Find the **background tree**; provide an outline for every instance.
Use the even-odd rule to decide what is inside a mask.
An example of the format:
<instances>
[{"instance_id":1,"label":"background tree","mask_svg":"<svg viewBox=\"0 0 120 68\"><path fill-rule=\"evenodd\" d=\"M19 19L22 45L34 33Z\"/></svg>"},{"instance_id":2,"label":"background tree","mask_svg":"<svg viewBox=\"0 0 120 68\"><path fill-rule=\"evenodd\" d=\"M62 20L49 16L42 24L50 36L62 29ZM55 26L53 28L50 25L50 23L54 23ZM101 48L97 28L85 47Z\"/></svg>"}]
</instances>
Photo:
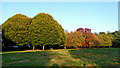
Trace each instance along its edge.
<instances>
[{"instance_id":1,"label":"background tree","mask_svg":"<svg viewBox=\"0 0 120 68\"><path fill-rule=\"evenodd\" d=\"M90 46L88 47L95 46L100 46L100 42L97 36L90 31L92 30L88 28L82 29L84 28L80 28L75 31L80 31L82 35L83 36L85 41L84 42L83 47L87 47Z\"/></svg>"},{"instance_id":2,"label":"background tree","mask_svg":"<svg viewBox=\"0 0 120 68\"><path fill-rule=\"evenodd\" d=\"M98 35L97 35L100 41L100 45L103 46L112 46L112 41L109 35L105 34L100 34Z\"/></svg>"},{"instance_id":3,"label":"background tree","mask_svg":"<svg viewBox=\"0 0 120 68\"><path fill-rule=\"evenodd\" d=\"M70 46L68 47L73 46L75 48L82 47L85 41L84 37L83 37L81 32L79 31L73 31L75 32L68 33L67 40L67 46Z\"/></svg>"},{"instance_id":4,"label":"background tree","mask_svg":"<svg viewBox=\"0 0 120 68\"><path fill-rule=\"evenodd\" d=\"M68 30L64 30L66 38L66 46L65 44L64 49L66 49L67 42L68 34L69 34Z\"/></svg>"},{"instance_id":5,"label":"background tree","mask_svg":"<svg viewBox=\"0 0 120 68\"><path fill-rule=\"evenodd\" d=\"M98 33L96 32L93 34L98 35Z\"/></svg>"},{"instance_id":6,"label":"background tree","mask_svg":"<svg viewBox=\"0 0 120 68\"><path fill-rule=\"evenodd\" d=\"M71 33L67 33L66 38L67 38L66 45L68 47L74 46L73 45L73 36L74 38L73 32L69 32Z\"/></svg>"},{"instance_id":7,"label":"background tree","mask_svg":"<svg viewBox=\"0 0 120 68\"><path fill-rule=\"evenodd\" d=\"M99 32L99 34L107 34L104 32Z\"/></svg>"},{"instance_id":8,"label":"background tree","mask_svg":"<svg viewBox=\"0 0 120 68\"><path fill-rule=\"evenodd\" d=\"M20 14L17 14L11 17L6 21L4 21L6 22L2 24L2 31L3 35L2 33L3 43L5 43L7 45L12 46L10 45L15 45L16 44L17 45L30 44L26 41L28 41L28 31L29 25L31 21L31 18L28 17L24 15Z\"/></svg>"},{"instance_id":9,"label":"background tree","mask_svg":"<svg viewBox=\"0 0 120 68\"><path fill-rule=\"evenodd\" d=\"M85 38L83 37L81 32L79 31L75 31L73 34L74 38L73 36L73 44L75 48L82 47L84 45L81 45L85 42Z\"/></svg>"},{"instance_id":10,"label":"background tree","mask_svg":"<svg viewBox=\"0 0 120 68\"><path fill-rule=\"evenodd\" d=\"M96 35L92 33L88 33L87 35L86 33L86 42L89 46L90 47L96 46L99 47L100 45L100 41Z\"/></svg>"},{"instance_id":11,"label":"background tree","mask_svg":"<svg viewBox=\"0 0 120 68\"><path fill-rule=\"evenodd\" d=\"M87 47L88 45L86 43L85 38L86 40L85 34L86 34L84 29L83 28L79 28L75 31L77 31L81 32L83 39L81 40L83 40L81 44L82 44L82 47Z\"/></svg>"},{"instance_id":12,"label":"background tree","mask_svg":"<svg viewBox=\"0 0 120 68\"><path fill-rule=\"evenodd\" d=\"M120 46L120 33L117 31L114 32L106 34L109 35L112 41L112 45L115 47L116 47Z\"/></svg>"},{"instance_id":13,"label":"background tree","mask_svg":"<svg viewBox=\"0 0 120 68\"><path fill-rule=\"evenodd\" d=\"M40 13L38 14L32 18L32 21L29 28L29 32L30 36L29 34L30 41L34 48L34 46L39 46L37 45L43 46L43 50L44 50L44 46L48 45L52 45L55 46L53 45L64 46L65 44L65 40L66 42L65 38L65 34L64 30L60 24L55 20L53 18L51 15L43 13Z\"/></svg>"}]
</instances>

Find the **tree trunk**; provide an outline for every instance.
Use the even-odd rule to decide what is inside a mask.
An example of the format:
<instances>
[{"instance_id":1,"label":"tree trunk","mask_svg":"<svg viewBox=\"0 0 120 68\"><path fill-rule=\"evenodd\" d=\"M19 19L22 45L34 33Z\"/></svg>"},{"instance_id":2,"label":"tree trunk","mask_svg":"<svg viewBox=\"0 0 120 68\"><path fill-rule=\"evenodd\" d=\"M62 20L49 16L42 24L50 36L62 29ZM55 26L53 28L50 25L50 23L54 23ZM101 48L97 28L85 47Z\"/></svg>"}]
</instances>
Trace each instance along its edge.
<instances>
[{"instance_id":1,"label":"tree trunk","mask_svg":"<svg viewBox=\"0 0 120 68\"><path fill-rule=\"evenodd\" d=\"M91 48L90 44L89 47L90 48Z\"/></svg>"},{"instance_id":2,"label":"tree trunk","mask_svg":"<svg viewBox=\"0 0 120 68\"><path fill-rule=\"evenodd\" d=\"M66 49L66 45L65 44L64 49Z\"/></svg>"},{"instance_id":3,"label":"tree trunk","mask_svg":"<svg viewBox=\"0 0 120 68\"><path fill-rule=\"evenodd\" d=\"M43 49L44 51L44 47L43 45Z\"/></svg>"},{"instance_id":4,"label":"tree trunk","mask_svg":"<svg viewBox=\"0 0 120 68\"><path fill-rule=\"evenodd\" d=\"M35 48L35 46L33 46L33 51Z\"/></svg>"}]
</instances>

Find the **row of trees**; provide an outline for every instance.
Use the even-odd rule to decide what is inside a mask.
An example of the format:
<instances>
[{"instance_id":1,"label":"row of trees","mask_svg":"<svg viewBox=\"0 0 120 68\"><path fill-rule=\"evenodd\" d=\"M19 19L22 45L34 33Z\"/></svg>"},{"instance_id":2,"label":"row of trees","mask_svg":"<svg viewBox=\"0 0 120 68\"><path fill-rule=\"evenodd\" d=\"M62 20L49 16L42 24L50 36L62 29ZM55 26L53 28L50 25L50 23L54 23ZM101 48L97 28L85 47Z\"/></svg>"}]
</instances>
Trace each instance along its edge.
<instances>
[{"instance_id":1,"label":"row of trees","mask_svg":"<svg viewBox=\"0 0 120 68\"><path fill-rule=\"evenodd\" d=\"M90 47L111 46L119 46L120 44L120 33L117 31L112 33L108 32L106 35L105 32L101 32L98 34L95 33L95 34L91 32L91 29L85 28L86 29L80 28L73 32L67 33L69 32L65 33L65 32L61 25L55 20L53 18L51 15L43 13L40 13L38 14L32 18L26 16L21 14L17 14L11 17L2 24L2 37L3 41L2 42L4 46L10 46L19 45L17 46L29 45L33 47L33 51L37 46L42 46L44 51L44 47L47 46L55 46L57 47L64 46L66 50L66 47L72 47L76 48L83 47Z\"/></svg>"},{"instance_id":2,"label":"row of trees","mask_svg":"<svg viewBox=\"0 0 120 68\"><path fill-rule=\"evenodd\" d=\"M120 46L120 33L117 31L110 33L109 31L107 34L104 32L100 32L99 34L95 33L96 34L92 33L91 34L91 29L85 28L86 29L80 28L79 29L75 30L77 31L71 32L70 33L66 30L65 29L67 42L66 46L68 47L72 47L76 48L81 47L101 47L101 46L103 47L107 46L108 47L112 46L116 47Z\"/></svg>"},{"instance_id":3,"label":"row of trees","mask_svg":"<svg viewBox=\"0 0 120 68\"><path fill-rule=\"evenodd\" d=\"M12 46L16 45L21 46L25 44L30 45L33 47L33 51L36 45L37 46L43 46L43 50L44 50L44 46L49 45L53 45L64 46L65 44L65 35L64 30L60 24L55 20L53 18L51 15L43 13L40 13L38 14L32 18L30 18L26 16L21 14L17 14L11 17L6 21L4 21L6 22L2 24L2 32L3 44L6 46Z\"/></svg>"},{"instance_id":4,"label":"row of trees","mask_svg":"<svg viewBox=\"0 0 120 68\"><path fill-rule=\"evenodd\" d=\"M107 35L109 35L112 41L112 46L116 47L120 47L120 29L119 31L111 32L113 33L108 32Z\"/></svg>"}]
</instances>

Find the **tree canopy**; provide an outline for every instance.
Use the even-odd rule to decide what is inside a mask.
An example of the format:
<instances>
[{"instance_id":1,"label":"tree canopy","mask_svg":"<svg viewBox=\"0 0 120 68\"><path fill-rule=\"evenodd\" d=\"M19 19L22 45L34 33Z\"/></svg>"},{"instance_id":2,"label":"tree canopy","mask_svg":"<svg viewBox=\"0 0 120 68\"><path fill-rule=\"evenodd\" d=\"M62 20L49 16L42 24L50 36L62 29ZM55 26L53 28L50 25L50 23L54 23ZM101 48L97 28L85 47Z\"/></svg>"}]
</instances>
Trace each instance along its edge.
<instances>
[{"instance_id":1,"label":"tree canopy","mask_svg":"<svg viewBox=\"0 0 120 68\"><path fill-rule=\"evenodd\" d=\"M29 32L30 36L29 34L30 38L31 44L36 46L39 45L43 46L48 45L65 45L65 35L64 30L60 24L55 20L53 18L51 15L43 13L40 13L38 14L32 18L32 20L31 24L29 28Z\"/></svg>"},{"instance_id":2,"label":"tree canopy","mask_svg":"<svg viewBox=\"0 0 120 68\"><path fill-rule=\"evenodd\" d=\"M67 44L66 42L67 46L72 46L76 48L78 47L82 47L85 42L85 39L80 31L74 31L76 32L67 33Z\"/></svg>"},{"instance_id":3,"label":"tree canopy","mask_svg":"<svg viewBox=\"0 0 120 68\"><path fill-rule=\"evenodd\" d=\"M120 33L117 31L111 33L110 32L106 35L109 35L112 41L112 45L116 47L120 46Z\"/></svg>"},{"instance_id":4,"label":"tree canopy","mask_svg":"<svg viewBox=\"0 0 120 68\"><path fill-rule=\"evenodd\" d=\"M30 18L26 16L21 14L17 14L11 17L6 21L4 21L6 22L2 24L3 38L4 42L7 43L9 42L7 41L10 41L8 45L12 45L14 43L17 45L29 44L33 46L42 45L40 46L51 45L65 45L65 35L64 30L60 24L55 20L53 18L51 15L43 13L40 13L38 14L32 18Z\"/></svg>"},{"instance_id":5,"label":"tree canopy","mask_svg":"<svg viewBox=\"0 0 120 68\"><path fill-rule=\"evenodd\" d=\"M30 24L31 20L32 19L24 15L20 14L17 14L11 17L6 21L4 21L6 22L2 24L2 27L3 39L5 43L5 44L9 45L13 45L14 42L17 46L18 45L26 44L28 40L28 28Z\"/></svg>"},{"instance_id":6,"label":"tree canopy","mask_svg":"<svg viewBox=\"0 0 120 68\"><path fill-rule=\"evenodd\" d=\"M100 41L100 45L103 46L112 46L112 41L109 35L105 34L100 34L98 35L97 35Z\"/></svg>"},{"instance_id":7,"label":"tree canopy","mask_svg":"<svg viewBox=\"0 0 120 68\"><path fill-rule=\"evenodd\" d=\"M1 26L2 26L2 35L3 43L6 45L12 46L13 45L23 45L25 44L32 45L34 50L35 46L43 46L43 51L44 49L44 47L48 45L55 46L65 46L65 49L67 45L69 47L71 46L75 48L82 47L100 46L119 46L120 44L120 33L117 31L116 31L112 33L108 32L107 34L104 32L99 32L99 34L95 33L94 35L91 31L92 30L88 28L82 29L84 28L78 28L76 31L69 33L68 30L64 30L60 24L55 20L54 19L51 15L44 13L40 13L38 14L32 18L27 17L26 15L18 14L15 15L6 20Z\"/></svg>"}]
</instances>

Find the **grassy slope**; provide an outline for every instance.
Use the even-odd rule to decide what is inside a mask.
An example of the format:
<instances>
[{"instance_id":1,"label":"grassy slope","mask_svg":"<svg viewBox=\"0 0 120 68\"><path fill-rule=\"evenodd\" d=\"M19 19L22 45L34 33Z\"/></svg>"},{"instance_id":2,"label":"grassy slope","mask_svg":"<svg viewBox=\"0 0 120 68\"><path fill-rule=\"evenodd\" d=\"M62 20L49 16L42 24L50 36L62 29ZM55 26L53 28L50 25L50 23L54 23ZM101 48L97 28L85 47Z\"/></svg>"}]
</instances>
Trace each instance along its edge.
<instances>
[{"instance_id":1,"label":"grassy slope","mask_svg":"<svg viewBox=\"0 0 120 68\"><path fill-rule=\"evenodd\" d=\"M15 53L3 54L2 57L2 62L3 66L52 66L56 65L61 66L85 66L83 65L88 66L97 66L112 65L118 65L118 48L101 48L99 49L86 49L70 50L61 50L45 51L39 51L33 52L19 53ZM120 60L120 57L119 58Z\"/></svg>"}]
</instances>

